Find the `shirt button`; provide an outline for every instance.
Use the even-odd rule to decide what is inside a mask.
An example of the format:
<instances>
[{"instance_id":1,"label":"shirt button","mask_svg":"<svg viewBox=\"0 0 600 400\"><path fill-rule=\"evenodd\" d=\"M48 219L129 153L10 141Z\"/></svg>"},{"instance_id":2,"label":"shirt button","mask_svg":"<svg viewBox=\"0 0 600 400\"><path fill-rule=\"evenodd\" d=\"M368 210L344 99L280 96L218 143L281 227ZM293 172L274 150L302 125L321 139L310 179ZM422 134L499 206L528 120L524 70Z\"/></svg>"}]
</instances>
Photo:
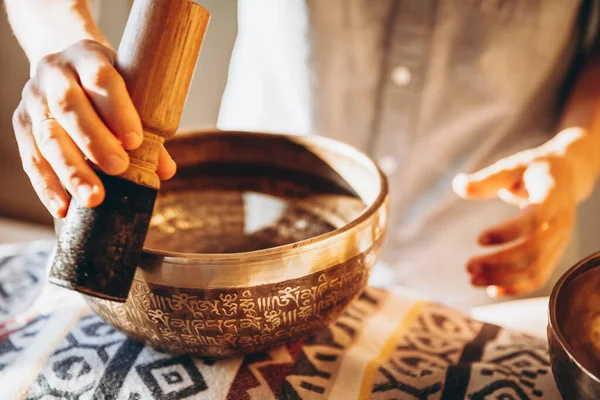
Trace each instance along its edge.
<instances>
[{"instance_id":1,"label":"shirt button","mask_svg":"<svg viewBox=\"0 0 600 400\"><path fill-rule=\"evenodd\" d=\"M398 164L395 158L391 156L385 156L380 158L378 164L382 171L388 176L393 174L397 169L398 168Z\"/></svg>"},{"instance_id":2,"label":"shirt button","mask_svg":"<svg viewBox=\"0 0 600 400\"><path fill-rule=\"evenodd\" d=\"M406 86L411 82L412 76L411 72L407 67L403 66L399 66L394 68L392 72L391 77L392 81L398 86L402 87Z\"/></svg>"}]
</instances>

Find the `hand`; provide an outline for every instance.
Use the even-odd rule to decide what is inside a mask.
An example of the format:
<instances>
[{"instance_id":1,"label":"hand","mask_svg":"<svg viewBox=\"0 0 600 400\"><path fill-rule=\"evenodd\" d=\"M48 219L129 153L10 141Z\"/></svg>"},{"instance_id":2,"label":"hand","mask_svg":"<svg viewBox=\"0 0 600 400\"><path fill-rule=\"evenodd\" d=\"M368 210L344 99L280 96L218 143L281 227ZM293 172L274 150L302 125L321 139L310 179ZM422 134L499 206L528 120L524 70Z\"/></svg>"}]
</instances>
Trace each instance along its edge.
<instances>
[{"instance_id":1,"label":"hand","mask_svg":"<svg viewBox=\"0 0 600 400\"><path fill-rule=\"evenodd\" d=\"M38 64L35 75L27 82L23 90L22 99L13 116L13 124L24 169L41 201L56 219L64 217L70 200L64 188L83 205L89 207L97 206L103 201L105 193L101 182L87 161L109 175L119 175L128 168L129 158L126 150L132 150L141 145L143 138L142 125L126 89L125 83L114 67L115 52L93 40L82 40L61 52L44 57ZM157 173L161 179L168 179L174 175L177 166L163 147L160 154Z\"/></svg>"},{"instance_id":2,"label":"hand","mask_svg":"<svg viewBox=\"0 0 600 400\"><path fill-rule=\"evenodd\" d=\"M563 153L555 151L548 146L541 147L515 154L471 175L459 174L453 182L454 192L466 199L489 199L497 197L508 203L518 206L521 210L518 215L498 225L488 228L480 234L478 241L483 247L503 246L488 254L474 257L469 260L467 270L471 277L471 283L476 286L486 286L491 297L525 294L540 288L546 283L569 242L574 227L577 201L573 170Z\"/></svg>"}]
</instances>

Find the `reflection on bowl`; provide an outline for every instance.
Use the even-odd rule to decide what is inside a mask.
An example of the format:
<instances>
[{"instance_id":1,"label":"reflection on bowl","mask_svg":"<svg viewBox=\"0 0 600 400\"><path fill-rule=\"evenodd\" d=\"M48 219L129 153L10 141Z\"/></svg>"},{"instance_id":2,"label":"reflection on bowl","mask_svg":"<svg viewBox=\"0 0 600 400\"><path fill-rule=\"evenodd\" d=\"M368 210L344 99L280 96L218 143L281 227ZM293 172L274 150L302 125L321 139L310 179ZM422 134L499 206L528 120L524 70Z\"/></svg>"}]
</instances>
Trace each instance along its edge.
<instances>
[{"instance_id":1,"label":"reflection on bowl","mask_svg":"<svg viewBox=\"0 0 600 400\"><path fill-rule=\"evenodd\" d=\"M600 399L600 252L587 258L577 264L564 274L554 288L550 298L550 310L548 332L548 336L553 373L558 387L564 399Z\"/></svg>"},{"instance_id":2,"label":"reflection on bowl","mask_svg":"<svg viewBox=\"0 0 600 400\"><path fill-rule=\"evenodd\" d=\"M127 301L122 304L90 297L85 299L103 319L128 335L161 349L204 356L225 356L266 350L286 342L291 342L332 322L363 289L384 241L387 222L388 192L385 177L367 157L345 145L316 136L305 137L243 132L205 132L181 136L166 143L179 168L176 177L164 183L159 193L142 257Z\"/></svg>"}]
</instances>

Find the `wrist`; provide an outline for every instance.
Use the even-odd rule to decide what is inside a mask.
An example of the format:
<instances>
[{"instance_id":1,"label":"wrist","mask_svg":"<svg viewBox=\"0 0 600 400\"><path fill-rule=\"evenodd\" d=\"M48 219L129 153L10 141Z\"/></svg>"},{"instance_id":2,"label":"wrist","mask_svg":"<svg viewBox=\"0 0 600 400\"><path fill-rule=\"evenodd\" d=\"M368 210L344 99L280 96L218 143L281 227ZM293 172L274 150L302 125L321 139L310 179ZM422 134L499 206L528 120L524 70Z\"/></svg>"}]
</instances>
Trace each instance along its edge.
<instances>
[{"instance_id":1,"label":"wrist","mask_svg":"<svg viewBox=\"0 0 600 400\"><path fill-rule=\"evenodd\" d=\"M597 135L593 135L589 130L579 127L571 127L562 130L552 139L542 146L547 154L560 157L564 162L565 168L569 169L574 184L575 196L578 202L582 202L589 197L593 190L595 183L600 172L600 146Z\"/></svg>"},{"instance_id":2,"label":"wrist","mask_svg":"<svg viewBox=\"0 0 600 400\"><path fill-rule=\"evenodd\" d=\"M40 2L29 0L5 0L8 17L14 32L30 63L30 72L33 77L37 65L42 58L50 54L61 52L76 42L87 39L96 41L110 48L110 44L96 24L89 8L88 0L56 0Z\"/></svg>"}]
</instances>

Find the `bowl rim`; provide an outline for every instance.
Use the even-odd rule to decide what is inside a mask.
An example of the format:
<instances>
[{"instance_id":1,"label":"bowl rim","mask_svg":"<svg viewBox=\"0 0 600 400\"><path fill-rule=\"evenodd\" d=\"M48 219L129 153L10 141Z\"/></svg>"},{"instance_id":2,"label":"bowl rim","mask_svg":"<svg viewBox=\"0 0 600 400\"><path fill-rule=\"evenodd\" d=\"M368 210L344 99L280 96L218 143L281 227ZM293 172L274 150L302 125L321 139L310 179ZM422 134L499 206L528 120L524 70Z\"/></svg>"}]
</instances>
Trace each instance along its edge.
<instances>
[{"instance_id":1,"label":"bowl rim","mask_svg":"<svg viewBox=\"0 0 600 400\"><path fill-rule=\"evenodd\" d=\"M386 176L376 163L363 152L345 143L312 133L304 135L289 133L266 132L235 130L220 130L216 128L210 129L191 129L179 131L176 136L170 138L167 142L174 142L188 140L196 136L239 135L270 137L277 136L294 142L301 145L317 146L350 156L364 166L373 170L379 177L381 189L372 204L365 208L360 215L343 226L332 231L297 242L265 249L232 253L190 253L166 251L147 247L143 248L142 257L146 256L162 257L164 262L176 264L197 264L200 260L209 263L251 263L255 261L263 261L274 258L282 258L283 253L287 257L309 250L314 247L326 245L340 239L351 231L357 230L388 202L389 184Z\"/></svg>"},{"instance_id":2,"label":"bowl rim","mask_svg":"<svg viewBox=\"0 0 600 400\"><path fill-rule=\"evenodd\" d=\"M560 278L554 286L550 294L548 310L548 325L568 357L591 379L600 384L600 378L595 375L583 365L579 361L574 355L571 347L563 335L557 320L557 305L559 296L566 285L584 273L600 265L600 251L592 254L582 259L566 271Z\"/></svg>"}]
</instances>

